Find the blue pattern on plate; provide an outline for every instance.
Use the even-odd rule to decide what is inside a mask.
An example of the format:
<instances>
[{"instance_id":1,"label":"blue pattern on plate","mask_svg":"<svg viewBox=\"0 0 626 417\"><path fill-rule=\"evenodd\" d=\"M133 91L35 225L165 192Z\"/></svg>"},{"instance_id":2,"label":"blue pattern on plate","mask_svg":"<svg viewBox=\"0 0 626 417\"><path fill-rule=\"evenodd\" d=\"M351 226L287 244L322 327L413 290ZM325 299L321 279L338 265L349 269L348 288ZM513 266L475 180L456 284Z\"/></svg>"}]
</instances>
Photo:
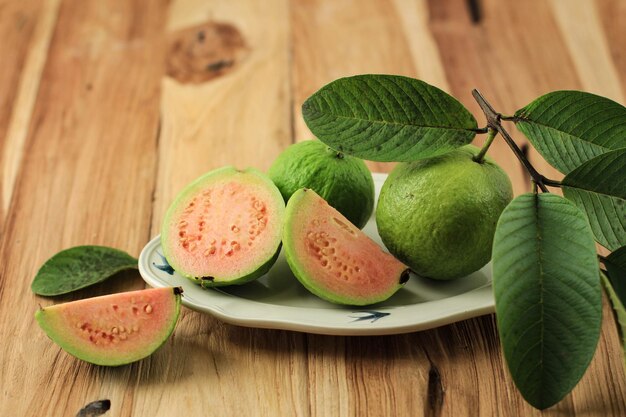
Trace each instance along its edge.
<instances>
[{"instance_id":1,"label":"blue pattern on plate","mask_svg":"<svg viewBox=\"0 0 626 417\"><path fill-rule=\"evenodd\" d=\"M352 322L371 320L370 324L371 323L373 323L382 318L390 315L391 313L382 312L370 310L365 310L367 311L364 311L354 312L360 314L364 314L366 315L356 316L352 315L348 317L352 317L356 320L352 320Z\"/></svg>"},{"instance_id":2,"label":"blue pattern on plate","mask_svg":"<svg viewBox=\"0 0 626 417\"><path fill-rule=\"evenodd\" d=\"M165 257L161 254L157 252L156 252L159 257L161 258L163 265L157 265L157 264L153 262L153 266L154 266L160 270L165 272L170 275L174 275L174 269L170 266Z\"/></svg>"}]
</instances>

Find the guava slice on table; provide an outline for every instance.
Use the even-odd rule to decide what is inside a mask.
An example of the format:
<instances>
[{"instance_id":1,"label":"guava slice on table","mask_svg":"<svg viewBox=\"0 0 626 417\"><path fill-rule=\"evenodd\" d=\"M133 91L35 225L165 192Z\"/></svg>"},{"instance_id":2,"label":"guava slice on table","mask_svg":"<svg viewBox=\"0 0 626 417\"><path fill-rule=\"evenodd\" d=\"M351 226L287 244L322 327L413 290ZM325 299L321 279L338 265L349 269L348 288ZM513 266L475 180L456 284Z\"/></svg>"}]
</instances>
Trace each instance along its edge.
<instances>
[{"instance_id":1,"label":"guava slice on table","mask_svg":"<svg viewBox=\"0 0 626 417\"><path fill-rule=\"evenodd\" d=\"M161 240L164 256L175 271L205 287L241 284L260 277L268 271L278 256L281 244L281 228L285 207L280 191L267 176L254 169L238 170L232 167L225 167L207 173L190 184L179 194L166 213L162 227Z\"/></svg>"},{"instance_id":2,"label":"guava slice on table","mask_svg":"<svg viewBox=\"0 0 626 417\"><path fill-rule=\"evenodd\" d=\"M52 340L68 353L80 359L97 365L116 366L127 364L145 358L154 352L168 339L174 328L180 311L181 289L168 287L120 293L75 301L42 308L35 313L35 317L41 327Z\"/></svg>"},{"instance_id":3,"label":"guava slice on table","mask_svg":"<svg viewBox=\"0 0 626 417\"><path fill-rule=\"evenodd\" d=\"M410 274L408 267L383 250L380 246L354 225L316 193L309 189L302 189L294 192L287 205L283 235L283 242L287 261L296 278L312 293L323 299L337 304L356 305L369 305L386 300L406 283Z\"/></svg>"}]
</instances>

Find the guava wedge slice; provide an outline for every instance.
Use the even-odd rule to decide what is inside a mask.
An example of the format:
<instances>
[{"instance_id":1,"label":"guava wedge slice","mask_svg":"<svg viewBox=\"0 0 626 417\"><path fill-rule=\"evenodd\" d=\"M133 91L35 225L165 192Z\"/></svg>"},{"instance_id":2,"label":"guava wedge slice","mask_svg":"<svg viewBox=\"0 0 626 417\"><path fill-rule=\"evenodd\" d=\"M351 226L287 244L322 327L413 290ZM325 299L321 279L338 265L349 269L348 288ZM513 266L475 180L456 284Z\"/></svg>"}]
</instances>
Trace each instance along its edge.
<instances>
[{"instance_id":1,"label":"guava wedge slice","mask_svg":"<svg viewBox=\"0 0 626 417\"><path fill-rule=\"evenodd\" d=\"M294 193L287 204L283 234L283 243L287 261L296 278L311 292L321 298L334 303L349 305L368 305L386 300L403 286L409 278L410 274L408 267L389 254L311 189L300 189Z\"/></svg>"},{"instance_id":2,"label":"guava wedge slice","mask_svg":"<svg viewBox=\"0 0 626 417\"><path fill-rule=\"evenodd\" d=\"M275 262L281 247L281 229L285 208L285 204L279 190L267 176L254 169L238 170L232 167L225 167L207 173L184 188L169 208L162 223L161 242L165 257L174 270L204 287L211 287L246 283L265 274Z\"/></svg>"},{"instance_id":3,"label":"guava wedge slice","mask_svg":"<svg viewBox=\"0 0 626 417\"><path fill-rule=\"evenodd\" d=\"M127 364L145 358L154 352L168 339L174 328L179 314L182 289L167 287L121 293L91 298L50 306L36 311L35 317L40 326L50 338L64 350L77 358L97 365L116 366Z\"/></svg>"}]
</instances>

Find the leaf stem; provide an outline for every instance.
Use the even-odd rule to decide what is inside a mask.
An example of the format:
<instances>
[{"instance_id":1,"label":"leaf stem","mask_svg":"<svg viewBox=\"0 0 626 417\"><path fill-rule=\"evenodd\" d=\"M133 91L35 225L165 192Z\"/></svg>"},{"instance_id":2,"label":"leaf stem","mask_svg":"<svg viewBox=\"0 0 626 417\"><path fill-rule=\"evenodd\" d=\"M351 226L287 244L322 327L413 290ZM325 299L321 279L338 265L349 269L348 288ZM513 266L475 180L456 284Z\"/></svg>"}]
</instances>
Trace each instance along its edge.
<instances>
[{"instance_id":1,"label":"leaf stem","mask_svg":"<svg viewBox=\"0 0 626 417\"><path fill-rule=\"evenodd\" d=\"M542 192L549 192L546 185L557 187L561 186L560 182L548 179L539 173L532 165L507 131L503 127L501 123L502 115L494 110L494 109L486 100L478 90L474 89L472 94L484 113L487 120L488 128L492 129L501 134L504 139L531 177L532 181L540 188ZM514 120L514 117L506 116L506 120Z\"/></svg>"},{"instance_id":2,"label":"leaf stem","mask_svg":"<svg viewBox=\"0 0 626 417\"><path fill-rule=\"evenodd\" d=\"M488 128L488 135L485 143L478 154L473 158L474 161L478 163L482 163L485 155L492 143L494 139L498 132L494 129L490 128Z\"/></svg>"}]
</instances>

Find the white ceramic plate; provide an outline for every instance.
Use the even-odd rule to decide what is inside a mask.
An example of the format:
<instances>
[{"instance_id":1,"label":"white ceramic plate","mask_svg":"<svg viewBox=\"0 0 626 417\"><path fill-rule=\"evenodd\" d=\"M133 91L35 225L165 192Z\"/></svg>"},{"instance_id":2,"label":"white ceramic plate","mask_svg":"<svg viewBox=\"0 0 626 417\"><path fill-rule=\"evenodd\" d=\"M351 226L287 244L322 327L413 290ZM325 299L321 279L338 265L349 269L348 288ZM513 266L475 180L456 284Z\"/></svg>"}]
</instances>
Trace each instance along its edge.
<instances>
[{"instance_id":1,"label":"white ceramic plate","mask_svg":"<svg viewBox=\"0 0 626 417\"><path fill-rule=\"evenodd\" d=\"M172 271L162 254L159 235L144 247L139 259L139 270L144 280L153 287L180 286L184 289L182 302L186 307L211 314L228 323L251 327L281 329L332 335L380 335L404 333L427 329L494 312L494 302L491 284L491 264L468 276L448 283L413 276L405 286L387 301L367 307L345 307L326 302L309 293L292 274L282 253L267 275L245 285L206 290ZM373 217L363 231L382 245ZM377 197L387 174L374 174Z\"/></svg>"}]
</instances>

